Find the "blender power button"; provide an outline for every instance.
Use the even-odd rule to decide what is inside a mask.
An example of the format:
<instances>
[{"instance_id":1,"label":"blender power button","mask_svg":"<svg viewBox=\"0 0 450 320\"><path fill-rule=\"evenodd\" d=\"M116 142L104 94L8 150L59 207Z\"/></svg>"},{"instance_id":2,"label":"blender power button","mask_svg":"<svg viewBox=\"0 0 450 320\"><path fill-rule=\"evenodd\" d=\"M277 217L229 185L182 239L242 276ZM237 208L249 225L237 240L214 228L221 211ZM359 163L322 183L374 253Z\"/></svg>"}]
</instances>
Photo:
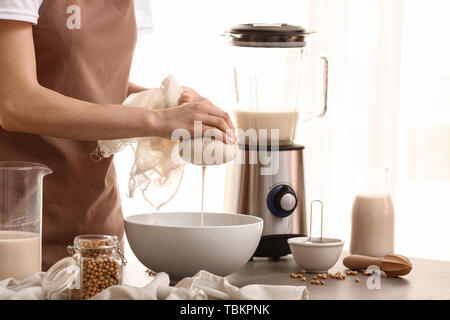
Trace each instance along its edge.
<instances>
[{"instance_id":1,"label":"blender power button","mask_svg":"<svg viewBox=\"0 0 450 320\"><path fill-rule=\"evenodd\" d=\"M279 203L281 208L285 211L290 211L294 209L296 207L297 201L296 196L291 193L285 193L285 194L281 196Z\"/></svg>"},{"instance_id":2,"label":"blender power button","mask_svg":"<svg viewBox=\"0 0 450 320\"><path fill-rule=\"evenodd\" d=\"M276 216L282 218L289 216L295 209L297 205L297 199L295 195L295 191L291 187L287 185L278 185L271 189L268 195L267 200L267 205L271 213Z\"/></svg>"}]
</instances>

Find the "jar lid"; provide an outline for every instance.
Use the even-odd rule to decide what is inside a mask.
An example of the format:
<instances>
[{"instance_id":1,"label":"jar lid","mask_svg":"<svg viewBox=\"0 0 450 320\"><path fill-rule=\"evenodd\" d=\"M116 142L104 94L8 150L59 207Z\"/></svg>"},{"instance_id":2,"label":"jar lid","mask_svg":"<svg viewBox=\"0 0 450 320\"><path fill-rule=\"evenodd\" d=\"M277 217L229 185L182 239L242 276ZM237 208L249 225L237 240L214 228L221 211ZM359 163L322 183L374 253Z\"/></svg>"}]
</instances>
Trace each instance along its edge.
<instances>
[{"instance_id":1,"label":"jar lid","mask_svg":"<svg viewBox=\"0 0 450 320\"><path fill-rule=\"evenodd\" d=\"M291 25L284 23L275 24L255 23L249 23L245 24L234 25L226 34L231 38L230 43L235 46L250 47L273 47L277 48L302 47L306 46L305 37L313 33L306 31L302 26Z\"/></svg>"},{"instance_id":2,"label":"jar lid","mask_svg":"<svg viewBox=\"0 0 450 320\"><path fill-rule=\"evenodd\" d=\"M71 257L67 257L55 263L44 275L41 281L41 285L46 292L46 298L50 299L53 294L62 292L73 287L79 279L80 270L78 264L75 259Z\"/></svg>"},{"instance_id":3,"label":"jar lid","mask_svg":"<svg viewBox=\"0 0 450 320\"><path fill-rule=\"evenodd\" d=\"M79 235L74 238L74 248L80 250L80 249L84 250L95 249L95 250L102 249L111 249L120 247L120 242L117 236L109 235Z\"/></svg>"}]
</instances>

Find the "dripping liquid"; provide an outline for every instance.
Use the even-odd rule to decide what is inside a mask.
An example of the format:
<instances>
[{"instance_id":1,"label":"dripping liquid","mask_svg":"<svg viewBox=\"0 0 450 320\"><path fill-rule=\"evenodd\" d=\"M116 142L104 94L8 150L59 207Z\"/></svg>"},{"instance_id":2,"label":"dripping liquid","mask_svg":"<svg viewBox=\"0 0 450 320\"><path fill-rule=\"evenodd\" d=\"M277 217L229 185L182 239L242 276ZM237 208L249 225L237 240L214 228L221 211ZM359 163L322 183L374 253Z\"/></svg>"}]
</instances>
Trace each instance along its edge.
<instances>
[{"instance_id":1,"label":"dripping liquid","mask_svg":"<svg viewBox=\"0 0 450 320\"><path fill-rule=\"evenodd\" d=\"M201 199L201 226L205 225L204 224L204 184L205 176L206 166L202 166L202 182Z\"/></svg>"}]
</instances>

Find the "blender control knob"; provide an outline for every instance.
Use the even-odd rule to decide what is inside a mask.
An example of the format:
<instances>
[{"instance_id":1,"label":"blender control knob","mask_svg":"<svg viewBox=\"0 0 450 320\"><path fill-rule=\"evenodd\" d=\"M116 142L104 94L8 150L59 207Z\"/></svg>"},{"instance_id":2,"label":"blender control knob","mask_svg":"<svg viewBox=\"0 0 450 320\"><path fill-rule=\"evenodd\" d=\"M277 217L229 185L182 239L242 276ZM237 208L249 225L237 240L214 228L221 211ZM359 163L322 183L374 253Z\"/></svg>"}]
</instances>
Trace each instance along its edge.
<instances>
[{"instance_id":1,"label":"blender control knob","mask_svg":"<svg viewBox=\"0 0 450 320\"><path fill-rule=\"evenodd\" d=\"M293 210L296 206L297 202L297 200L294 194L290 193L284 193L286 194L282 195L279 201L279 204L282 210L283 209L285 211L289 211Z\"/></svg>"},{"instance_id":2,"label":"blender control knob","mask_svg":"<svg viewBox=\"0 0 450 320\"><path fill-rule=\"evenodd\" d=\"M288 185L277 185L271 189L268 195L267 200L267 204L268 208L272 214L280 218L287 217L292 214L295 209L297 205L297 198L294 190Z\"/></svg>"}]
</instances>

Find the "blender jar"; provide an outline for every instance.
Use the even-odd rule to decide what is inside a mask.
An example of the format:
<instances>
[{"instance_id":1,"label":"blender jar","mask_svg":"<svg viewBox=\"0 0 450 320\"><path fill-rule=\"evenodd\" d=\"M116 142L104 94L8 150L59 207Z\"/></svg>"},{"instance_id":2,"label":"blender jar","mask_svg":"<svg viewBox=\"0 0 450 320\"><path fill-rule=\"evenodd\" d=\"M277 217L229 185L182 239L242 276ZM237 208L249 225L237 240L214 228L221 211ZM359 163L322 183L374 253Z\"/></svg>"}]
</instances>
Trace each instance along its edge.
<instances>
[{"instance_id":1,"label":"blender jar","mask_svg":"<svg viewBox=\"0 0 450 320\"><path fill-rule=\"evenodd\" d=\"M42 185L43 177L53 172L46 166L38 163L26 162L0 162L0 280L12 277L16 279L22 279L41 270L41 235L42 201Z\"/></svg>"},{"instance_id":2,"label":"blender jar","mask_svg":"<svg viewBox=\"0 0 450 320\"><path fill-rule=\"evenodd\" d=\"M236 97L236 106L233 111L234 118L237 129L238 142L242 144L274 144L287 145L292 144L295 137L299 113L298 107L300 92L304 76L305 64L309 61L305 49L306 44L305 39L309 34L303 27L284 24L240 24L230 29L227 34L233 49L235 91ZM324 73L323 78L323 91L324 101L323 110L314 118L323 116L326 112L328 61L323 57L308 55L322 60ZM272 134L272 129L278 130L278 136Z\"/></svg>"}]
</instances>

